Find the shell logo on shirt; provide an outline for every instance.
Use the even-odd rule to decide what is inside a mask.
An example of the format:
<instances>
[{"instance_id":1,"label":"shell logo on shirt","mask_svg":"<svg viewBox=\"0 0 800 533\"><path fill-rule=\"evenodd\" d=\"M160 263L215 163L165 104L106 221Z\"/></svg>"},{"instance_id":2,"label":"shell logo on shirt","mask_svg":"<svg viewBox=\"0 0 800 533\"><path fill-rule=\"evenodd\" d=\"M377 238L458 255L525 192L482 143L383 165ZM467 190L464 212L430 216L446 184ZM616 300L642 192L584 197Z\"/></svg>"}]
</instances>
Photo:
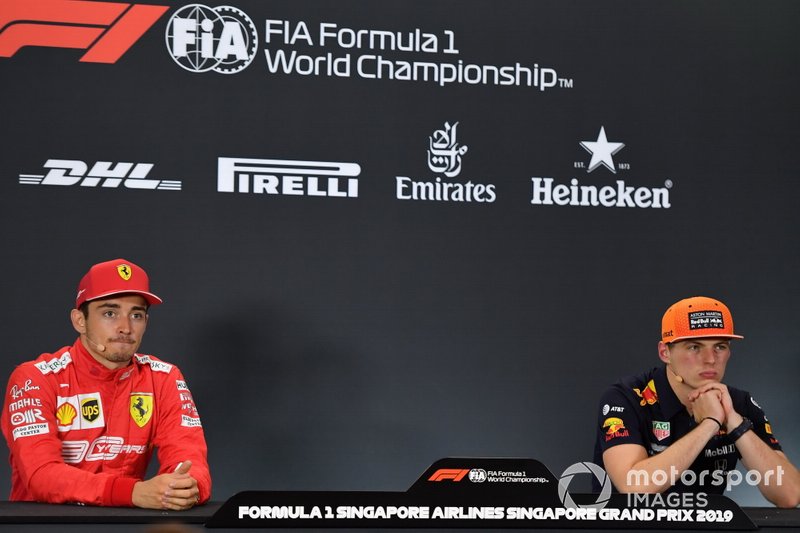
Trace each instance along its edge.
<instances>
[{"instance_id":1,"label":"shell logo on shirt","mask_svg":"<svg viewBox=\"0 0 800 533\"><path fill-rule=\"evenodd\" d=\"M139 427L143 427L148 423L151 418L153 409L153 396L149 393L132 393L130 397L130 413L133 420Z\"/></svg>"},{"instance_id":2,"label":"shell logo on shirt","mask_svg":"<svg viewBox=\"0 0 800 533\"><path fill-rule=\"evenodd\" d=\"M77 415L77 412L73 406L69 403L62 403L58 408L56 412L56 416L58 420L60 426L70 426Z\"/></svg>"},{"instance_id":3,"label":"shell logo on shirt","mask_svg":"<svg viewBox=\"0 0 800 533\"><path fill-rule=\"evenodd\" d=\"M654 381L651 379L647 384L644 390L640 391L637 387L632 390L641 398L640 402L640 406L651 405L655 404L658 400L658 397L655 386Z\"/></svg>"}]
</instances>

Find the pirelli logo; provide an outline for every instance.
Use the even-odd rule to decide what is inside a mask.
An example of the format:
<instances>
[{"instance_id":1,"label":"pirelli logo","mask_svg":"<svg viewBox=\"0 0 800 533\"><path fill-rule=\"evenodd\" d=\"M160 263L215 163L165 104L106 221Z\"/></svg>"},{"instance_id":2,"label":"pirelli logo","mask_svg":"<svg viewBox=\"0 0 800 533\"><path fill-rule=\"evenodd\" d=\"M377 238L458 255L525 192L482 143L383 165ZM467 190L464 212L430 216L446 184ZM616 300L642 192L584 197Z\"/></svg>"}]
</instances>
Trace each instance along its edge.
<instances>
[{"instance_id":1,"label":"pirelli logo","mask_svg":"<svg viewBox=\"0 0 800 533\"><path fill-rule=\"evenodd\" d=\"M229 193L249 193L271 195L306 196L350 198L357 198L361 168L359 164L350 162L338 162L218 157L218 170L217 191Z\"/></svg>"},{"instance_id":2,"label":"pirelli logo","mask_svg":"<svg viewBox=\"0 0 800 533\"><path fill-rule=\"evenodd\" d=\"M80 62L116 63L127 51L167 10L168 6L77 0L1 0L0 5L0 57L13 57L22 47L29 46L80 49L87 49Z\"/></svg>"}]
</instances>

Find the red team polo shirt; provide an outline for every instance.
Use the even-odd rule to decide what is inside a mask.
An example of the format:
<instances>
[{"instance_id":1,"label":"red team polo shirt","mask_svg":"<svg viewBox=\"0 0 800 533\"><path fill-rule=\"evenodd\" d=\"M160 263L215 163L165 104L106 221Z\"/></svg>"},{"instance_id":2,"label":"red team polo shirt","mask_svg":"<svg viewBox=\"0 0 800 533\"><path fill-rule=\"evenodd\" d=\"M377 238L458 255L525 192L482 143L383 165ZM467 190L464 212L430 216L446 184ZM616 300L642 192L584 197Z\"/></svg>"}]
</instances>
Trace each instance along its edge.
<instances>
[{"instance_id":1,"label":"red team polo shirt","mask_svg":"<svg viewBox=\"0 0 800 533\"><path fill-rule=\"evenodd\" d=\"M211 491L211 481L207 458L207 449L199 415L183 376L178 368L149 355L134 354L131 364L121 369L109 370L94 359L78 339L74 345L19 365L9 379L2 415L2 430L10 449L12 480L11 500L56 503L76 502L103 506L131 506L133 485L143 479L154 448L158 450L159 474L172 472L181 461L192 460L190 475L198 481L200 503L208 501Z\"/></svg>"}]
</instances>

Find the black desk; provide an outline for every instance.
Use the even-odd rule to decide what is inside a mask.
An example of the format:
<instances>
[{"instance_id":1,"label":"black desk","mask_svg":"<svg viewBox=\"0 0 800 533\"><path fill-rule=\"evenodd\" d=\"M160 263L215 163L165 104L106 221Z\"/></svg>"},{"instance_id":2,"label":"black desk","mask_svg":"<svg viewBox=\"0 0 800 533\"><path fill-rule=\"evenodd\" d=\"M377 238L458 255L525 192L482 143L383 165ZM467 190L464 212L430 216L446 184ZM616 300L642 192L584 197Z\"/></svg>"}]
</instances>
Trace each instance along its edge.
<instances>
[{"instance_id":1,"label":"black desk","mask_svg":"<svg viewBox=\"0 0 800 533\"><path fill-rule=\"evenodd\" d=\"M0 506L0 524L139 524L172 523L195 524L202 526L205 522L222 504L218 502L214 502L185 511L163 511L122 507L102 507L71 505L61 505L21 502L13 502L1 501Z\"/></svg>"},{"instance_id":2,"label":"black desk","mask_svg":"<svg viewBox=\"0 0 800 533\"><path fill-rule=\"evenodd\" d=\"M40 531L74 531L99 532L103 531L126 532L157 532L164 526L181 523L184 527L176 527L174 531L196 532L201 531L225 531L204 528L203 523L221 507L221 502L213 502L184 512L170 511L160 511L132 508L98 507L85 506L0 502L0 528L4 531L27 532ZM762 531L800 531L800 508L784 509L753 507L743 507L744 511ZM541 528L532 531L546 531ZM483 531L478 528L472 531ZM579 531L593 531L584 529ZM297 529L290 531L302 531Z\"/></svg>"}]
</instances>

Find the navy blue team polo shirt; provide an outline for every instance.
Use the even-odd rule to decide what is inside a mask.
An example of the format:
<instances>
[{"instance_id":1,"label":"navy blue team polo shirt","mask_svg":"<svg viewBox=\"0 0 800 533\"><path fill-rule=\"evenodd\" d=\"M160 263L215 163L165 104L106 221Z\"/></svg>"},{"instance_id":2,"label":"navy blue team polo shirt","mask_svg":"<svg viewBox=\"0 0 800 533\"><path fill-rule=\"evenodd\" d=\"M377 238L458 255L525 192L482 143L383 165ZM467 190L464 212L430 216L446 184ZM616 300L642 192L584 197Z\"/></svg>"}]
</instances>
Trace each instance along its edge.
<instances>
[{"instance_id":1,"label":"navy blue team polo shirt","mask_svg":"<svg viewBox=\"0 0 800 533\"><path fill-rule=\"evenodd\" d=\"M623 379L606 390L601 397L598 415L594 462L604 468L602 455L605 450L620 444L637 444L645 448L649 456L659 453L696 427L695 421L678 399L668 382L666 369L663 365L641 374ZM734 470L740 454L722 427L716 436L712 437L689 468L695 475L685 474L686 485L678 476L678 482L667 492L681 492L722 494L726 486L728 472ZM753 431L774 450L782 450L779 442L772 434L772 430L764 412L748 392L727 386L736 412L753 421ZM599 483L594 479L594 490L600 491Z\"/></svg>"}]
</instances>

